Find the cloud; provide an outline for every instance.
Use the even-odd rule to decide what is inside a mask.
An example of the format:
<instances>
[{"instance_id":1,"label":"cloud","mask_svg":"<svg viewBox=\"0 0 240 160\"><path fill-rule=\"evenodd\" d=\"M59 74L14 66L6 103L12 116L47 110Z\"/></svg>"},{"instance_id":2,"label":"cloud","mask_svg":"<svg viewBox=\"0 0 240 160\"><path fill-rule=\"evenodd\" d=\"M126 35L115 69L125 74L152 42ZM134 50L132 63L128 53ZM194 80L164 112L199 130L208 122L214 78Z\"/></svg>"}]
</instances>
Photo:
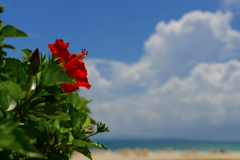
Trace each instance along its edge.
<instances>
[{"instance_id":1,"label":"cloud","mask_svg":"<svg viewBox=\"0 0 240 160\"><path fill-rule=\"evenodd\" d=\"M240 113L240 103L239 99L240 95L240 86L239 82L240 78L240 62L236 60L232 60L224 63L200 63L191 70L191 74L187 77L183 79L174 76L171 78L163 85L158 88L149 90L149 97L155 97L154 94L158 97L164 97L164 100L168 102L162 105L168 106L169 110L173 109L176 114L180 116L178 122L191 123L199 119L207 119L206 124L211 126L220 125L231 123L235 121L240 121L240 119L236 113ZM190 114L184 114L185 111L190 112ZM162 102L160 98L158 104Z\"/></svg>"},{"instance_id":2,"label":"cloud","mask_svg":"<svg viewBox=\"0 0 240 160\"><path fill-rule=\"evenodd\" d=\"M222 8L233 11L235 14L239 15L240 13L239 8L240 10L240 1L238 0L222 0L221 5Z\"/></svg>"},{"instance_id":3,"label":"cloud","mask_svg":"<svg viewBox=\"0 0 240 160\"><path fill-rule=\"evenodd\" d=\"M223 0L222 3L224 6L228 8L228 7L232 7L238 5L236 6L240 6L240 1L238 0Z\"/></svg>"},{"instance_id":4,"label":"cloud","mask_svg":"<svg viewBox=\"0 0 240 160\"><path fill-rule=\"evenodd\" d=\"M89 59L85 61L89 74L88 78L93 87L88 91L83 89L81 95L85 95L94 101L89 105L95 119L104 122L110 127L111 133L99 137L146 137L151 133L151 137L160 138L168 136L176 137L201 138L204 136L210 138L223 138L232 133L225 131L233 130L240 121L239 115L240 111L239 107L240 103L240 86L238 83L240 79L240 62L235 59L239 57L240 32L231 28L230 22L233 17L231 12L223 13L219 11L215 13L198 11L194 11L185 14L178 20L172 20L168 23L161 21L156 25L155 32L144 43L145 53L137 62L130 64L118 61L112 61L100 59ZM235 130L235 133L240 133L240 130ZM218 136L211 136L218 133Z\"/></svg>"},{"instance_id":5,"label":"cloud","mask_svg":"<svg viewBox=\"0 0 240 160\"><path fill-rule=\"evenodd\" d=\"M171 77L167 82L157 88L150 88L144 93L129 96L119 95L119 97L106 101L99 100L92 103L93 117L101 121L106 122L112 132L111 136L118 136L143 137L147 138L149 131L155 132L150 135L154 138L165 137L169 134L174 137L183 136L181 137L196 138L204 138L202 137L196 137L187 133L188 130L199 130L199 126L203 130L210 130L214 128L223 128L236 123L240 123L240 119L239 115L240 111L240 91L240 86L239 82L240 78L240 62L236 60L232 60L224 63L200 63L193 68L189 76L182 79L175 76ZM179 136L179 133L183 128L186 132ZM110 136L106 134L107 135L101 135L101 138ZM227 136L222 133L222 139ZM211 134L207 136L214 138Z\"/></svg>"},{"instance_id":6,"label":"cloud","mask_svg":"<svg viewBox=\"0 0 240 160\"><path fill-rule=\"evenodd\" d=\"M182 77L187 76L191 68L197 64L201 62L222 61L227 59L234 58L238 57L240 37L240 33L238 31L231 29L230 22L232 18L232 14L229 12L223 13L219 11L214 14L210 12L193 11L182 16L182 17L179 21L173 20L166 24L164 21L159 22L156 27L156 32L150 36L150 37L144 44L146 52L147 54L142 58L153 63L151 70L155 70L155 71L159 76L159 78L164 77L167 79L172 75L174 75Z\"/></svg>"},{"instance_id":7,"label":"cloud","mask_svg":"<svg viewBox=\"0 0 240 160\"><path fill-rule=\"evenodd\" d=\"M238 0L223 0L222 3L227 7L229 7L235 5L240 5L240 1Z\"/></svg>"}]
</instances>

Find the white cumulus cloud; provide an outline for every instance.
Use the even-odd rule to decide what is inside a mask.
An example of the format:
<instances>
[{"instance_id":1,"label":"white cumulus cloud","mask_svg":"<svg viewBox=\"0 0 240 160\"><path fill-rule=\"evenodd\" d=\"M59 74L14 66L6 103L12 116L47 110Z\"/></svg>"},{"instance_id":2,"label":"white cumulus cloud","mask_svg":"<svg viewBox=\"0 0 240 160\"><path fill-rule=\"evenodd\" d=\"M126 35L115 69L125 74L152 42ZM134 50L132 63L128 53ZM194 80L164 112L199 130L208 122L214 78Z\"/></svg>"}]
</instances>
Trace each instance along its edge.
<instances>
[{"instance_id":1,"label":"white cumulus cloud","mask_svg":"<svg viewBox=\"0 0 240 160\"><path fill-rule=\"evenodd\" d=\"M239 8L240 10L240 1L238 0L222 0L221 5L222 8L228 10L230 10L236 14L239 15L240 13Z\"/></svg>"},{"instance_id":2,"label":"white cumulus cloud","mask_svg":"<svg viewBox=\"0 0 240 160\"><path fill-rule=\"evenodd\" d=\"M156 73L167 78L172 75L176 75L182 77L186 76L189 72L192 67L201 62L221 61L226 59L238 57L240 38L240 32L232 29L230 25L230 22L232 18L232 14L229 12L223 13L219 11L214 14L210 12L193 11L182 16L181 20L172 20L168 23L162 21L157 24L155 33L151 35L149 39L144 43L146 52L147 54L142 58L152 62L152 70L155 70Z\"/></svg>"},{"instance_id":3,"label":"white cumulus cloud","mask_svg":"<svg viewBox=\"0 0 240 160\"><path fill-rule=\"evenodd\" d=\"M236 123L240 123L240 119L238 115L240 114L240 84L240 62L235 59L239 58L240 48L240 32L231 28L230 22L234 15L230 12L223 13L219 11L215 13L198 11L192 11L184 15L178 20L172 20L168 22L161 21L156 25L155 32L144 42L145 54L134 63L128 64L118 61L112 61L100 59L87 59L86 64L89 74L88 78L93 87L87 91L84 88L82 94L94 100L89 105L95 119L105 122L112 132L105 137L119 137L124 136L135 137L139 136L146 137L151 133L152 137L159 138L168 136L179 137L200 138L203 136L211 138L213 134L220 131L213 130L229 126L233 128ZM229 134L231 134L226 131L212 138L221 138ZM240 133L238 129L235 133Z\"/></svg>"}]
</instances>

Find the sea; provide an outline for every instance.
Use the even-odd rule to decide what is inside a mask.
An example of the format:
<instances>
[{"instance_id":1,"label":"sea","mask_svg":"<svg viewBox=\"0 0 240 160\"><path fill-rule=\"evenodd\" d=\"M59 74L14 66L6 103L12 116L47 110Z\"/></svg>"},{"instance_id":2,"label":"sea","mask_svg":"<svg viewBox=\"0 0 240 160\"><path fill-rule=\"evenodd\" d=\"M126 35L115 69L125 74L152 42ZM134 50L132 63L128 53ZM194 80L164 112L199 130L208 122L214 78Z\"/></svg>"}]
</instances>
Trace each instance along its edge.
<instances>
[{"instance_id":1,"label":"sea","mask_svg":"<svg viewBox=\"0 0 240 160\"><path fill-rule=\"evenodd\" d=\"M103 145L107 148L113 151L118 151L116 150L125 148L132 149L138 148L143 149L147 149L151 151L162 150L171 148L172 150L177 151L184 151L187 149L194 149L198 151L207 151L211 150L216 149L220 151L228 151L226 150L233 151L240 151L240 141L236 142L237 141L199 141L179 140L143 140L139 141L133 140L98 140L100 141L95 141Z\"/></svg>"}]
</instances>

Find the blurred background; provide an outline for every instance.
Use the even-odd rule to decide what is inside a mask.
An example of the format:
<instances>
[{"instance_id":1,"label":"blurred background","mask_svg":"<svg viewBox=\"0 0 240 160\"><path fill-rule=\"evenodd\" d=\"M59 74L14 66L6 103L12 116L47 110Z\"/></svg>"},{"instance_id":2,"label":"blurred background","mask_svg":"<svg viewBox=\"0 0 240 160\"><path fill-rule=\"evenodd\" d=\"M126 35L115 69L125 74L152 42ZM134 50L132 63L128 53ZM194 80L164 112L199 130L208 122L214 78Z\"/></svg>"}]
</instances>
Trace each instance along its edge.
<instances>
[{"instance_id":1,"label":"blurred background","mask_svg":"<svg viewBox=\"0 0 240 160\"><path fill-rule=\"evenodd\" d=\"M5 25L10 24L27 33L31 38L17 38L5 39L6 44L11 44L17 48L28 48L33 50L37 47L44 53L49 53L48 44L53 44L56 39L63 39L65 43L70 43L69 48L70 53L80 53L82 48L86 48L90 53L84 60L88 73L88 79L91 86L90 91L84 88L80 89L79 95L94 100L88 105L92 113L91 117L106 124L111 132L95 136L93 140L101 142L111 149L115 149L129 146L138 147L150 145L146 148L155 149L161 147L171 147L182 150L184 146L177 147L175 142L192 143L187 148L195 147L201 150L196 144L205 143L208 148L213 148L222 144L221 148L240 150L240 109L240 0L234 0L155 0L148 1L144 0L123 0L119 1L103 0L90 0L68 1L61 0L43 1L17 1L1 0L0 5L4 6L5 10L1 17ZM8 56L20 58L23 53L19 50L7 50ZM215 146L210 146L210 142Z\"/></svg>"}]
</instances>

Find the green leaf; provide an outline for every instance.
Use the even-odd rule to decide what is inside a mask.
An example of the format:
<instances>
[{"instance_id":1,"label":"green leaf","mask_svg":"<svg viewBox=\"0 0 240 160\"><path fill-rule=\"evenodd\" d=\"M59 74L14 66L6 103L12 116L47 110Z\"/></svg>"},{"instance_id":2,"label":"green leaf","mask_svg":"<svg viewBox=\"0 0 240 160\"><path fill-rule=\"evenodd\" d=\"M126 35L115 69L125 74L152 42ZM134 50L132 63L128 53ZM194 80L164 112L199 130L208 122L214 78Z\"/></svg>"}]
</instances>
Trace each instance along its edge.
<instances>
[{"instance_id":1,"label":"green leaf","mask_svg":"<svg viewBox=\"0 0 240 160\"><path fill-rule=\"evenodd\" d=\"M4 36L0 35L0 41L2 41L6 38ZM0 19L0 31L1 29L1 28L3 24L3 23Z\"/></svg>"},{"instance_id":2,"label":"green leaf","mask_svg":"<svg viewBox=\"0 0 240 160\"><path fill-rule=\"evenodd\" d=\"M82 127L83 130L87 129L90 125L91 123L91 118L87 115L83 124Z\"/></svg>"},{"instance_id":3,"label":"green leaf","mask_svg":"<svg viewBox=\"0 0 240 160\"><path fill-rule=\"evenodd\" d=\"M9 105L8 97L7 96L4 92L0 91L0 107L2 107L2 109L6 111L8 109Z\"/></svg>"},{"instance_id":4,"label":"green leaf","mask_svg":"<svg viewBox=\"0 0 240 160\"><path fill-rule=\"evenodd\" d=\"M60 113L62 114L55 116L50 115L52 116L45 116L48 118L54 120L66 121L70 120L70 115L66 113L62 112Z\"/></svg>"},{"instance_id":5,"label":"green leaf","mask_svg":"<svg viewBox=\"0 0 240 160\"><path fill-rule=\"evenodd\" d=\"M96 125L97 125L97 122L93 119L91 117L91 124Z\"/></svg>"},{"instance_id":6,"label":"green leaf","mask_svg":"<svg viewBox=\"0 0 240 160\"><path fill-rule=\"evenodd\" d=\"M89 142L78 139L76 139L73 141L73 145L77 147L85 147L86 146L92 148L104 149L109 151L111 151L99 143L93 141L89 141Z\"/></svg>"},{"instance_id":7,"label":"green leaf","mask_svg":"<svg viewBox=\"0 0 240 160\"><path fill-rule=\"evenodd\" d=\"M46 91L51 95L53 95L61 93L65 93L59 85L53 85L55 86L50 86L45 88ZM61 98L60 96L59 98Z\"/></svg>"},{"instance_id":8,"label":"green leaf","mask_svg":"<svg viewBox=\"0 0 240 160\"><path fill-rule=\"evenodd\" d=\"M0 74L0 82L3 81L4 81L10 80L11 82L11 76L10 78L7 74L1 73Z\"/></svg>"},{"instance_id":9,"label":"green leaf","mask_svg":"<svg viewBox=\"0 0 240 160\"><path fill-rule=\"evenodd\" d=\"M24 71L23 66L20 60L15 58L6 58L5 61L5 67L9 68L12 71L17 75L18 79L21 83L22 84L26 84L27 82L27 76L25 72Z\"/></svg>"},{"instance_id":10,"label":"green leaf","mask_svg":"<svg viewBox=\"0 0 240 160\"><path fill-rule=\"evenodd\" d=\"M74 93L70 93L65 95L64 95L67 102L71 103L73 105L73 109L74 108L81 111L85 113L89 113L90 112L88 108L87 109L87 104L91 102L93 100L87 100L83 97L80 97L78 94Z\"/></svg>"},{"instance_id":11,"label":"green leaf","mask_svg":"<svg viewBox=\"0 0 240 160\"><path fill-rule=\"evenodd\" d=\"M35 105L34 111L36 112L40 112L47 115L59 115L61 114L61 110L56 104L52 104L44 102L39 104L36 106Z\"/></svg>"},{"instance_id":12,"label":"green leaf","mask_svg":"<svg viewBox=\"0 0 240 160\"><path fill-rule=\"evenodd\" d=\"M4 6L0 6L0 12L1 14L4 10Z\"/></svg>"},{"instance_id":13,"label":"green leaf","mask_svg":"<svg viewBox=\"0 0 240 160\"><path fill-rule=\"evenodd\" d=\"M5 37L29 37L26 33L18 29L11 25L6 25L5 28L4 26L0 32L1 35Z\"/></svg>"},{"instance_id":14,"label":"green leaf","mask_svg":"<svg viewBox=\"0 0 240 160\"><path fill-rule=\"evenodd\" d=\"M22 48L24 49L19 49L29 57L31 56L32 50L31 50L27 48Z\"/></svg>"},{"instance_id":15,"label":"green leaf","mask_svg":"<svg viewBox=\"0 0 240 160\"><path fill-rule=\"evenodd\" d=\"M42 99L38 99L32 100L30 104L28 109L30 110L34 110L37 105L45 102L43 98Z\"/></svg>"},{"instance_id":16,"label":"green leaf","mask_svg":"<svg viewBox=\"0 0 240 160\"><path fill-rule=\"evenodd\" d=\"M28 119L26 120L34 121L38 121L42 120L42 118L38 118L38 117L31 115L26 116L28 117L24 117Z\"/></svg>"},{"instance_id":17,"label":"green leaf","mask_svg":"<svg viewBox=\"0 0 240 160\"><path fill-rule=\"evenodd\" d=\"M73 134L72 136L72 132L68 131L68 135L67 140L68 138L67 142L68 140L67 144L72 144L72 143L74 139Z\"/></svg>"},{"instance_id":18,"label":"green leaf","mask_svg":"<svg viewBox=\"0 0 240 160\"><path fill-rule=\"evenodd\" d=\"M0 108L0 118L6 117L7 116L4 110L2 108ZM1 106L0 106L1 107Z\"/></svg>"},{"instance_id":19,"label":"green leaf","mask_svg":"<svg viewBox=\"0 0 240 160\"><path fill-rule=\"evenodd\" d=\"M7 44L4 44L3 48L16 49L16 48L11 45Z\"/></svg>"},{"instance_id":20,"label":"green leaf","mask_svg":"<svg viewBox=\"0 0 240 160\"><path fill-rule=\"evenodd\" d=\"M53 126L59 130L60 130L60 125L58 120L55 120L53 124Z\"/></svg>"},{"instance_id":21,"label":"green leaf","mask_svg":"<svg viewBox=\"0 0 240 160\"><path fill-rule=\"evenodd\" d=\"M17 100L24 98L27 93L27 91L23 91L21 87L21 85L19 85L11 81L3 81L5 82L0 82L0 91L8 95Z\"/></svg>"},{"instance_id":22,"label":"green leaf","mask_svg":"<svg viewBox=\"0 0 240 160\"><path fill-rule=\"evenodd\" d=\"M81 129L84 130L88 128L92 123L93 122L91 118L89 117L87 113L84 113L80 111L75 112L77 111L75 111L70 109L69 113L71 117L71 122L74 129L75 127L75 132L77 132Z\"/></svg>"},{"instance_id":23,"label":"green leaf","mask_svg":"<svg viewBox=\"0 0 240 160\"><path fill-rule=\"evenodd\" d=\"M62 133L66 133L70 130L72 130L72 126L68 123L66 122L62 122L61 120L60 125L60 132Z\"/></svg>"},{"instance_id":24,"label":"green leaf","mask_svg":"<svg viewBox=\"0 0 240 160\"><path fill-rule=\"evenodd\" d=\"M98 122L97 125L97 132L101 133L102 132L109 132L108 127L105 127L105 124L101 123L103 122Z\"/></svg>"},{"instance_id":25,"label":"green leaf","mask_svg":"<svg viewBox=\"0 0 240 160\"><path fill-rule=\"evenodd\" d=\"M80 116L77 112L73 112L75 113L71 114L71 118L72 126L75 128L79 126L81 121Z\"/></svg>"},{"instance_id":26,"label":"green leaf","mask_svg":"<svg viewBox=\"0 0 240 160\"><path fill-rule=\"evenodd\" d=\"M15 99L9 96L8 95L9 107L7 111L12 110L17 106L17 103Z\"/></svg>"},{"instance_id":27,"label":"green leaf","mask_svg":"<svg viewBox=\"0 0 240 160\"><path fill-rule=\"evenodd\" d=\"M70 115L66 113L61 112L59 115L47 115L43 113L39 112L29 111L29 114L32 115L39 117L45 118L53 120L66 121L70 120Z\"/></svg>"},{"instance_id":28,"label":"green leaf","mask_svg":"<svg viewBox=\"0 0 240 160\"><path fill-rule=\"evenodd\" d=\"M52 55L52 56L49 61L52 65L55 61L55 57L56 53L55 53L53 54ZM60 63L56 63L54 64L58 64ZM50 55L49 54L49 56L50 56Z\"/></svg>"},{"instance_id":29,"label":"green leaf","mask_svg":"<svg viewBox=\"0 0 240 160\"><path fill-rule=\"evenodd\" d=\"M54 133L53 137L54 137L51 142L51 144L53 144L57 145L61 144L62 141L64 137L63 136L60 131L60 127L59 122L58 120L53 120L52 122L51 120L52 128L52 133Z\"/></svg>"},{"instance_id":30,"label":"green leaf","mask_svg":"<svg viewBox=\"0 0 240 160\"><path fill-rule=\"evenodd\" d=\"M38 130L39 128L40 132L43 132L47 134L48 135L50 131L49 132L49 127L48 126L50 125L47 121L46 119L42 119L38 121L39 127L38 125Z\"/></svg>"},{"instance_id":31,"label":"green leaf","mask_svg":"<svg viewBox=\"0 0 240 160\"><path fill-rule=\"evenodd\" d=\"M68 129L73 127L68 123L60 121L59 126L60 124L60 128L61 130L64 129Z\"/></svg>"},{"instance_id":32,"label":"green leaf","mask_svg":"<svg viewBox=\"0 0 240 160\"><path fill-rule=\"evenodd\" d=\"M70 120L70 115L61 111L63 110L57 105L59 104L53 103L48 103L42 100L35 100L31 102L29 109L30 109L29 112L31 114L42 117L54 120L63 120L65 121Z\"/></svg>"},{"instance_id":33,"label":"green leaf","mask_svg":"<svg viewBox=\"0 0 240 160\"><path fill-rule=\"evenodd\" d=\"M21 55L21 57L24 61L28 59L28 57L24 55Z\"/></svg>"},{"instance_id":34,"label":"green leaf","mask_svg":"<svg viewBox=\"0 0 240 160\"><path fill-rule=\"evenodd\" d=\"M4 160L12 160L11 155L12 157L12 152L11 151L3 150L4 151L0 151L0 157Z\"/></svg>"},{"instance_id":35,"label":"green leaf","mask_svg":"<svg viewBox=\"0 0 240 160\"><path fill-rule=\"evenodd\" d=\"M25 122L25 125L21 125L17 127L21 128L21 130L22 130L24 134L33 139L36 138L37 134L37 130L35 129L33 125L28 125L27 126L27 122ZM31 122L29 123L31 124Z\"/></svg>"},{"instance_id":36,"label":"green leaf","mask_svg":"<svg viewBox=\"0 0 240 160\"><path fill-rule=\"evenodd\" d=\"M0 20L0 31L2 28L4 23ZM3 41L4 39L4 37L0 35L0 41Z\"/></svg>"},{"instance_id":37,"label":"green leaf","mask_svg":"<svg viewBox=\"0 0 240 160\"><path fill-rule=\"evenodd\" d=\"M50 154L49 152L47 156L49 160L64 160L61 155L62 154L52 153L50 151Z\"/></svg>"},{"instance_id":38,"label":"green leaf","mask_svg":"<svg viewBox=\"0 0 240 160\"><path fill-rule=\"evenodd\" d=\"M0 41L0 47L3 47L4 45L4 43Z\"/></svg>"},{"instance_id":39,"label":"green leaf","mask_svg":"<svg viewBox=\"0 0 240 160\"><path fill-rule=\"evenodd\" d=\"M64 137L63 136L59 130L56 130L54 136L55 134L55 144L61 144L62 141Z\"/></svg>"},{"instance_id":40,"label":"green leaf","mask_svg":"<svg viewBox=\"0 0 240 160\"><path fill-rule=\"evenodd\" d=\"M6 119L0 118L0 148L7 149L5 150L15 151L18 153L25 155L29 157L36 158L42 158L44 157L40 154L35 152L34 148L29 142L29 141L21 131L17 129L17 127L14 122L8 119Z\"/></svg>"},{"instance_id":41,"label":"green leaf","mask_svg":"<svg viewBox=\"0 0 240 160\"><path fill-rule=\"evenodd\" d=\"M91 160L92 160L91 152L90 152L88 147L75 147L74 149L79 152L86 156L87 157Z\"/></svg>"},{"instance_id":42,"label":"green leaf","mask_svg":"<svg viewBox=\"0 0 240 160\"><path fill-rule=\"evenodd\" d=\"M42 56L42 51L41 53L41 63L43 63L46 59L47 54L43 55Z\"/></svg>"},{"instance_id":43,"label":"green leaf","mask_svg":"<svg viewBox=\"0 0 240 160\"><path fill-rule=\"evenodd\" d=\"M62 154L61 155L64 160L69 160L69 158L71 155L70 151L68 150L70 149L64 149L66 150L62 150ZM71 151L72 153L72 150Z\"/></svg>"},{"instance_id":44,"label":"green leaf","mask_svg":"<svg viewBox=\"0 0 240 160\"><path fill-rule=\"evenodd\" d=\"M47 63L46 65L45 63L44 70L43 68L42 73L43 81L46 86L50 86L57 85L65 83L75 83L75 81L68 77L68 76L65 71L61 69L60 65L56 65Z\"/></svg>"},{"instance_id":45,"label":"green leaf","mask_svg":"<svg viewBox=\"0 0 240 160\"><path fill-rule=\"evenodd\" d=\"M3 57L7 55L7 53L3 51L2 51L0 55L0 59L2 55L2 57ZM1 41L0 43L1 45Z\"/></svg>"}]
</instances>

